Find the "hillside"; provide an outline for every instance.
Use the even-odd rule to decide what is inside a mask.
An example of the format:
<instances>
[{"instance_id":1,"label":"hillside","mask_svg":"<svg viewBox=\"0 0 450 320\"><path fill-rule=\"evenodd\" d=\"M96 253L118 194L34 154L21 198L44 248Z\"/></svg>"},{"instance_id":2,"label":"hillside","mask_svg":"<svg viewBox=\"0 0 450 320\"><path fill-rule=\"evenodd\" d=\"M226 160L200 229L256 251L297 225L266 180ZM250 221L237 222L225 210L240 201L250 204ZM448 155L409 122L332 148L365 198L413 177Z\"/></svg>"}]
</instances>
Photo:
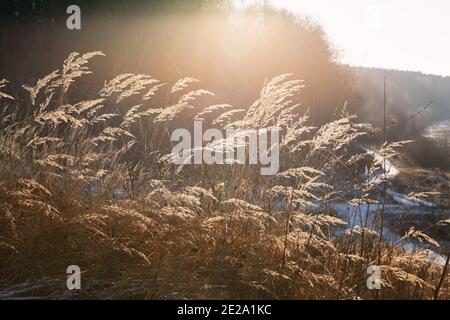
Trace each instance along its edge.
<instances>
[{"instance_id":1,"label":"hillside","mask_svg":"<svg viewBox=\"0 0 450 320\"><path fill-rule=\"evenodd\" d=\"M423 128L434 123L450 119L450 77L445 77L425 74L418 72L412 72L371 68L353 67L349 67L354 76L354 86L355 90L351 102L352 107L365 120L369 119L378 125L382 125L383 87L383 79L386 75L386 94L388 114L391 122L400 121L404 120L412 116L432 100L432 105L426 110L416 117L414 124Z\"/></svg>"}]
</instances>

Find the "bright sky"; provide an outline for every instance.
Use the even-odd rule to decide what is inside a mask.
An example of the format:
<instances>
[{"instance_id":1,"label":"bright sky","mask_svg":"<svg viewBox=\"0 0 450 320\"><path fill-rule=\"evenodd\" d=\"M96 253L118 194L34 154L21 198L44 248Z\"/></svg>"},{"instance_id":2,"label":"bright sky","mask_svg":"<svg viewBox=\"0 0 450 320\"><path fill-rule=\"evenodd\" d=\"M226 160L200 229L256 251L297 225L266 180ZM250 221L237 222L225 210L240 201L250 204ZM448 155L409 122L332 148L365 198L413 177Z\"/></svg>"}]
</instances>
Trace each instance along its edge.
<instances>
[{"instance_id":1,"label":"bright sky","mask_svg":"<svg viewBox=\"0 0 450 320\"><path fill-rule=\"evenodd\" d=\"M420 71L427 73L450 76L450 0L298 0L267 0L278 8L286 8L297 14L308 15L321 24L333 45L340 53L340 62L352 65L415 71Z\"/></svg>"}]
</instances>

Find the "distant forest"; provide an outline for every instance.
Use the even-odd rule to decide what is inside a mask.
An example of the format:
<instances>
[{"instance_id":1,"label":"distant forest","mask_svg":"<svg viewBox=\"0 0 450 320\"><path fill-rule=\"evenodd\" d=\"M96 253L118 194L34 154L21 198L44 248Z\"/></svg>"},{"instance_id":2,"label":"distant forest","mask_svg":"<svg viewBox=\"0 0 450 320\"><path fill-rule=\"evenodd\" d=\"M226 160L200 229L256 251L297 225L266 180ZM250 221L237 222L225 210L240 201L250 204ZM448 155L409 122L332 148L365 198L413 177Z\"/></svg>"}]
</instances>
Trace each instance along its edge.
<instances>
[{"instance_id":1,"label":"distant forest","mask_svg":"<svg viewBox=\"0 0 450 320\"><path fill-rule=\"evenodd\" d=\"M354 77L354 87L355 93L351 100L352 109L364 119L382 125L383 91L384 76L386 76L386 96L388 117L391 127L408 120L408 126L401 126L396 133L405 137L423 133L421 129L432 124L450 119L450 77L445 77L425 74L418 72L414 72L355 67L351 68ZM431 102L430 107L423 108Z\"/></svg>"}]
</instances>

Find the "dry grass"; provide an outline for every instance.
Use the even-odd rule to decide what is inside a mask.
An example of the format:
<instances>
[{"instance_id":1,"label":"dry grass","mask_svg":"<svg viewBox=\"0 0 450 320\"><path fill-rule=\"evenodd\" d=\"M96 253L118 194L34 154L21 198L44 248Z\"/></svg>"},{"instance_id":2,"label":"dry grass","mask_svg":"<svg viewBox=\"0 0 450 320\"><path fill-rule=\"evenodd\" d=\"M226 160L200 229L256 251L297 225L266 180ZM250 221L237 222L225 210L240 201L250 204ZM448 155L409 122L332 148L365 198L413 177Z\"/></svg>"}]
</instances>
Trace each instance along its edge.
<instances>
[{"instance_id":1,"label":"dry grass","mask_svg":"<svg viewBox=\"0 0 450 320\"><path fill-rule=\"evenodd\" d=\"M283 74L266 83L259 97L248 110L237 110L228 105L213 104L214 94L197 88L197 79L185 78L170 87L146 75L123 74L106 83L95 98L73 102L67 101L67 94L76 79L90 72L86 64L101 52L82 54L73 53L65 62L62 70L53 72L33 85L23 86L30 96L20 101L5 93L0 93L2 104L0 134L0 285L21 295L57 298L186 298L389 299L406 298L431 299L442 274L442 267L429 260L425 249L408 252L397 245L382 241L382 290L377 293L366 288L367 267L377 263L379 246L377 226L347 229L347 223L331 214L329 204L337 199L360 204L376 202L380 194L375 182L361 178L358 163L364 162L368 175L381 165L354 145L358 138L374 130L370 125L354 123L354 117L343 112L340 118L319 128L308 127L308 114L294 100L304 84ZM182 127L201 117L205 126L281 129L280 175L262 178L256 165L175 166L167 160L171 150L169 134L172 129ZM72 292L65 289L65 269L72 264L78 264L83 272L81 291ZM380 152L390 157L401 144L382 145ZM166 96L167 105L155 107L151 100L158 95ZM440 291L440 298L449 299L449 287L446 279ZM1 81L2 91L7 82Z\"/></svg>"},{"instance_id":2,"label":"dry grass","mask_svg":"<svg viewBox=\"0 0 450 320\"><path fill-rule=\"evenodd\" d=\"M402 193L408 194L412 192L434 192L437 194L431 194L428 198L438 205L443 208L450 209L450 197L448 196L450 193L450 172L446 172L441 170L430 170L411 167L413 168L405 168L401 170L395 179L394 183Z\"/></svg>"}]
</instances>

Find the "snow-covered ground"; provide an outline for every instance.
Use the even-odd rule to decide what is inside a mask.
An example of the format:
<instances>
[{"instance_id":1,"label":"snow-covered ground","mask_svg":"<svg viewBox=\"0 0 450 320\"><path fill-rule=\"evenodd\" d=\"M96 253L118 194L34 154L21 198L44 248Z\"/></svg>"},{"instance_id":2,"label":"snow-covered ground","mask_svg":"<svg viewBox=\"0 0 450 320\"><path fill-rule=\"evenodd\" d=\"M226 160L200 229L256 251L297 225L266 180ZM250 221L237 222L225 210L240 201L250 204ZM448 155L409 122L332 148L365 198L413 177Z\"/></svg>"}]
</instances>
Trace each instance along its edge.
<instances>
[{"instance_id":1,"label":"snow-covered ground","mask_svg":"<svg viewBox=\"0 0 450 320\"><path fill-rule=\"evenodd\" d=\"M348 203L332 203L330 206L343 220L348 222L348 227L350 230L356 227L366 227L370 229L374 228L374 220L376 216L381 210L381 204L365 204L355 205ZM386 193L396 204L384 204L384 215L394 217L397 215L403 214L418 215L430 213L430 209L437 206L432 202L419 199L413 199L406 195L393 190L392 188L387 188ZM399 170L391 161L383 159L382 155L374 151L364 148L365 150L373 155L375 159L380 161L385 167L377 175L366 178L379 183L382 181L385 174L387 178L391 178L398 174ZM396 243L400 242L402 247L409 251L415 250L416 244L411 241L405 240L401 240L403 236L394 232L387 226L383 226L383 237L387 240ZM430 251L429 258L439 264L444 265L445 261L444 257L434 251ZM377 231L377 228L372 229Z\"/></svg>"},{"instance_id":2,"label":"snow-covered ground","mask_svg":"<svg viewBox=\"0 0 450 320\"><path fill-rule=\"evenodd\" d=\"M426 129L425 136L430 138L435 139L441 138L447 140L450 144L450 120L446 120L446 121L439 122L431 126Z\"/></svg>"},{"instance_id":3,"label":"snow-covered ground","mask_svg":"<svg viewBox=\"0 0 450 320\"><path fill-rule=\"evenodd\" d=\"M340 217L342 219L348 223L347 227L347 231L353 230L354 228L363 227L373 230L377 232L379 228L375 227L374 222L375 217L381 210L381 204L367 204L353 205L349 203L335 203L330 206ZM411 252L417 249L417 244L412 241L406 239L402 240L402 236L393 231L389 226L384 225L383 230L383 238L392 243L398 243L405 249L410 252ZM406 212L409 214L424 214L423 208L416 207L407 209L404 205L396 204L385 204L384 208L385 212L385 216L393 216L403 214ZM429 259L441 265L445 265L445 257L431 250L428 255Z\"/></svg>"}]
</instances>

